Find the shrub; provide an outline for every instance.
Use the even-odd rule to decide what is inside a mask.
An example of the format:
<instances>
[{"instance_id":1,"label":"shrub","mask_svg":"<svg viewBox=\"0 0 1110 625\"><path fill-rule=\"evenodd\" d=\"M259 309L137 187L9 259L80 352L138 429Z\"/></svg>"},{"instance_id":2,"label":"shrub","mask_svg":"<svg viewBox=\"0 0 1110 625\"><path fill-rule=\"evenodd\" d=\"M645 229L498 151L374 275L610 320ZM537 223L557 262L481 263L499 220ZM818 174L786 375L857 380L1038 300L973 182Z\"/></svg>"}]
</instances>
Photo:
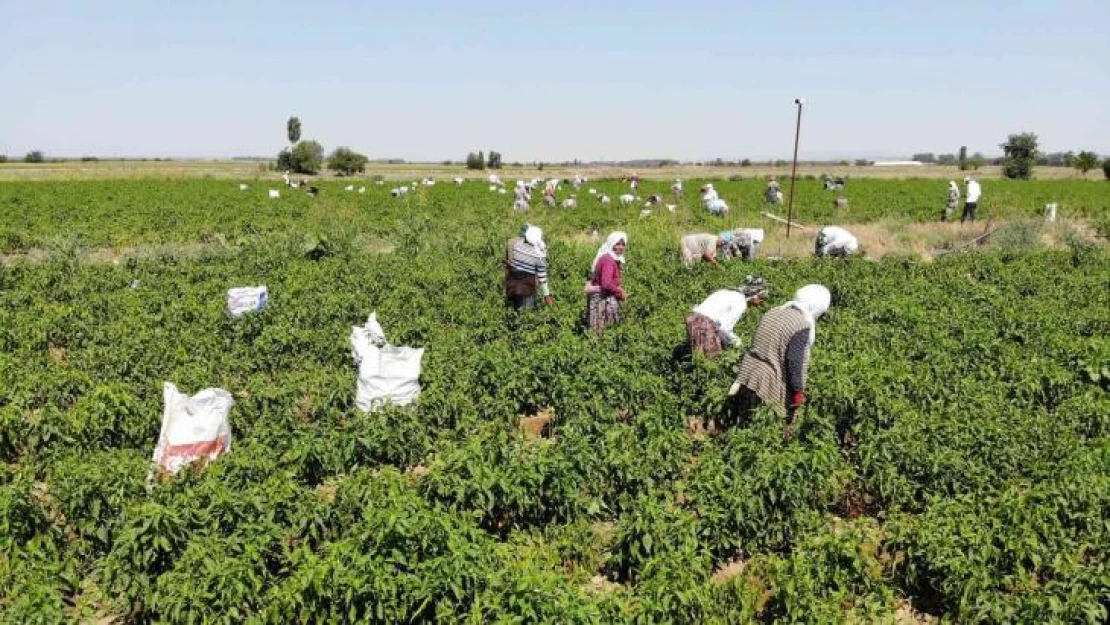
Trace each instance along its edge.
<instances>
[{"instance_id":1,"label":"shrub","mask_svg":"<svg viewBox=\"0 0 1110 625\"><path fill-rule=\"evenodd\" d=\"M27 153L24 158L24 161L28 163L41 163L45 162L45 157L43 152L38 150Z\"/></svg>"},{"instance_id":2,"label":"shrub","mask_svg":"<svg viewBox=\"0 0 1110 625\"><path fill-rule=\"evenodd\" d=\"M363 172L368 159L365 155L356 152L346 147L337 147L330 156L328 162L328 168L342 175L349 176L354 174Z\"/></svg>"},{"instance_id":3,"label":"shrub","mask_svg":"<svg viewBox=\"0 0 1110 625\"><path fill-rule=\"evenodd\" d=\"M1110 180L1110 156L1102 162L1102 168L1104 175L1107 180Z\"/></svg>"},{"instance_id":4,"label":"shrub","mask_svg":"<svg viewBox=\"0 0 1110 625\"><path fill-rule=\"evenodd\" d=\"M1080 151L1073 161L1073 166L1084 175L1089 171L1099 166L1099 160L1097 154L1090 151Z\"/></svg>"}]
</instances>

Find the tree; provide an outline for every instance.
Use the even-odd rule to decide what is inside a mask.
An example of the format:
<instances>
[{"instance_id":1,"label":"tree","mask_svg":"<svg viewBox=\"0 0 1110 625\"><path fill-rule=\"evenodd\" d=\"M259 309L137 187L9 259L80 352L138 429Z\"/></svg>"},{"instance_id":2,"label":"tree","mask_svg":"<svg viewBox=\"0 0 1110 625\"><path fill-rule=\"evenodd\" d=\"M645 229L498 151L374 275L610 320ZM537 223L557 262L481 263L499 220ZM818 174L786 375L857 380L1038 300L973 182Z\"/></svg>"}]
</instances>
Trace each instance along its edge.
<instances>
[{"instance_id":1,"label":"tree","mask_svg":"<svg viewBox=\"0 0 1110 625\"><path fill-rule=\"evenodd\" d=\"M749 167L752 165L752 161L748 158L744 158L740 163L741 168L742 167Z\"/></svg>"},{"instance_id":2,"label":"tree","mask_svg":"<svg viewBox=\"0 0 1110 625\"><path fill-rule=\"evenodd\" d=\"M1080 151L1074 160L1073 165L1080 173L1084 175L1089 171L1098 167L1099 161L1097 154L1090 151Z\"/></svg>"},{"instance_id":3,"label":"tree","mask_svg":"<svg viewBox=\"0 0 1110 625\"><path fill-rule=\"evenodd\" d=\"M1105 178L1110 182L1110 157L1103 161L1102 166Z\"/></svg>"},{"instance_id":4,"label":"tree","mask_svg":"<svg viewBox=\"0 0 1110 625\"><path fill-rule=\"evenodd\" d=\"M34 150L26 154L23 160L28 163L42 163L46 160L43 152L38 150Z\"/></svg>"},{"instance_id":5,"label":"tree","mask_svg":"<svg viewBox=\"0 0 1110 625\"><path fill-rule=\"evenodd\" d=\"M967 147L962 145L959 150L958 161L959 171L966 171L971 166L968 160Z\"/></svg>"},{"instance_id":6,"label":"tree","mask_svg":"<svg viewBox=\"0 0 1110 625\"><path fill-rule=\"evenodd\" d=\"M953 165L957 163L957 158L955 154L941 154L937 156L937 163L941 165L945 165L949 166Z\"/></svg>"},{"instance_id":7,"label":"tree","mask_svg":"<svg viewBox=\"0 0 1110 625\"><path fill-rule=\"evenodd\" d=\"M923 163L936 163L936 158L933 153L919 153L913 155L912 160Z\"/></svg>"},{"instance_id":8,"label":"tree","mask_svg":"<svg viewBox=\"0 0 1110 625\"><path fill-rule=\"evenodd\" d=\"M472 170L478 170L483 168L481 164L479 164L479 155L475 153L471 152L467 156L466 161L466 165L467 169Z\"/></svg>"},{"instance_id":9,"label":"tree","mask_svg":"<svg viewBox=\"0 0 1110 625\"><path fill-rule=\"evenodd\" d=\"M349 176L354 174L363 172L368 159L365 155L356 152L346 147L336 147L328 159L328 168L342 175Z\"/></svg>"},{"instance_id":10,"label":"tree","mask_svg":"<svg viewBox=\"0 0 1110 625\"><path fill-rule=\"evenodd\" d=\"M975 152L969 161L969 166L977 172L986 162L986 158L979 152Z\"/></svg>"},{"instance_id":11,"label":"tree","mask_svg":"<svg viewBox=\"0 0 1110 625\"><path fill-rule=\"evenodd\" d=\"M7 155L1 154L0 155L0 163L5 163L9 160L8 159Z\"/></svg>"},{"instance_id":12,"label":"tree","mask_svg":"<svg viewBox=\"0 0 1110 625\"><path fill-rule=\"evenodd\" d=\"M1038 155L1038 139L1034 133L1027 132L1018 134L1011 134L1005 143L999 145L1004 150L1003 175L1010 179L1027 179L1031 178L1035 162Z\"/></svg>"},{"instance_id":13,"label":"tree","mask_svg":"<svg viewBox=\"0 0 1110 625\"><path fill-rule=\"evenodd\" d=\"M484 152L479 151L476 160L477 169L482 170L486 169L486 161L484 156Z\"/></svg>"},{"instance_id":14,"label":"tree","mask_svg":"<svg viewBox=\"0 0 1110 625\"><path fill-rule=\"evenodd\" d=\"M278 168L304 174L314 174L318 173L323 163L324 155L324 149L318 142L311 140L298 142L292 149L283 149L278 156Z\"/></svg>"},{"instance_id":15,"label":"tree","mask_svg":"<svg viewBox=\"0 0 1110 625\"><path fill-rule=\"evenodd\" d=\"M857 159L853 162L855 166L860 166L860 167L873 165L873 162L867 159Z\"/></svg>"},{"instance_id":16,"label":"tree","mask_svg":"<svg viewBox=\"0 0 1110 625\"><path fill-rule=\"evenodd\" d=\"M300 140L301 134L301 123L298 117L292 115L287 122L287 137L291 145L295 144Z\"/></svg>"},{"instance_id":17,"label":"tree","mask_svg":"<svg viewBox=\"0 0 1110 625\"><path fill-rule=\"evenodd\" d=\"M488 162L488 167L491 169L502 169L502 157L500 153L495 151L490 151Z\"/></svg>"}]
</instances>

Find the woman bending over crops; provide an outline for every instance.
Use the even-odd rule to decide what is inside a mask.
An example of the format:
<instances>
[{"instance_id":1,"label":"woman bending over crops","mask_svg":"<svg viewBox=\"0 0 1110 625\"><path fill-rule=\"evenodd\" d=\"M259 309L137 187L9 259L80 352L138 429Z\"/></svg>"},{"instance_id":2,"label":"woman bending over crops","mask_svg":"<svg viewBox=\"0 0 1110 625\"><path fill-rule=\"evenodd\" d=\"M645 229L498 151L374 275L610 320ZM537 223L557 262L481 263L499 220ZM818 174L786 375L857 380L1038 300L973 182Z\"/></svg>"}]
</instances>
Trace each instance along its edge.
<instances>
[{"instance_id":1,"label":"woman bending over crops","mask_svg":"<svg viewBox=\"0 0 1110 625\"><path fill-rule=\"evenodd\" d=\"M762 317L751 346L741 363L738 375L728 394L735 399L738 416L745 420L761 404L767 404L787 420L785 435L792 436L794 412L805 403L806 382L811 350L815 337L816 320L826 312L830 304L831 296L827 288L813 283L799 289L792 300L783 306L769 311Z\"/></svg>"},{"instance_id":2,"label":"woman bending over crops","mask_svg":"<svg viewBox=\"0 0 1110 625\"><path fill-rule=\"evenodd\" d=\"M719 248L726 248L733 243L733 233L729 230L719 235L707 234L692 234L683 236L681 240L681 252L684 264L689 266L700 260L704 260L716 266Z\"/></svg>"},{"instance_id":3,"label":"woman bending over crops","mask_svg":"<svg viewBox=\"0 0 1110 625\"><path fill-rule=\"evenodd\" d=\"M536 304L535 297L538 286L545 304L550 305L553 301L548 282L548 267L546 251L541 229L527 224L523 230L521 237L513 239L509 242L505 262L506 276L505 280L506 302L517 310L534 308Z\"/></svg>"},{"instance_id":4,"label":"woman bending over crops","mask_svg":"<svg viewBox=\"0 0 1110 625\"><path fill-rule=\"evenodd\" d=\"M756 306L762 305L767 293L766 282L761 278L748 276L745 285L738 288L729 288L716 291L693 309L686 319L687 335L692 353L700 353L711 359L725 348L739 346L740 340L733 330L735 325L746 311L749 305Z\"/></svg>"},{"instance_id":5,"label":"woman bending over crops","mask_svg":"<svg viewBox=\"0 0 1110 625\"><path fill-rule=\"evenodd\" d=\"M621 270L625 261L624 256L627 246L627 233L618 231L610 234L599 249L593 262L590 278L585 287L587 299L586 321L590 331L600 335L607 327L621 321L620 302L626 299L626 294L621 285Z\"/></svg>"}]
</instances>

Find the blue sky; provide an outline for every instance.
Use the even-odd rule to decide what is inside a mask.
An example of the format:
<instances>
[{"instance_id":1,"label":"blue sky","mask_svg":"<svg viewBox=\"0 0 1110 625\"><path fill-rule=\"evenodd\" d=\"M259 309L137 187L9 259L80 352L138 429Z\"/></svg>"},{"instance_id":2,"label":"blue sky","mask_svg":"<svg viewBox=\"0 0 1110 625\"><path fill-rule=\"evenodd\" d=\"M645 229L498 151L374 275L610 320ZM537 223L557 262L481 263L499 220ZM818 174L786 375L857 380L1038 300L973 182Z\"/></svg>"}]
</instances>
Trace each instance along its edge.
<instances>
[{"instance_id":1,"label":"blue sky","mask_svg":"<svg viewBox=\"0 0 1110 625\"><path fill-rule=\"evenodd\" d=\"M15 156L37 148L51 155L194 156L274 155L284 144L284 122L291 113L301 116L305 134L330 148L345 144L376 158L462 159L468 150L499 150L507 160L788 157L793 146L794 97L805 96L801 158L908 155L918 151L955 152L961 144L991 155L1009 132L1036 131L1045 150L1090 149L1110 155L1110 1L922 2L620 2L601 7L598 2L346 2L106 0L102 1L0 0L0 152Z\"/></svg>"}]
</instances>

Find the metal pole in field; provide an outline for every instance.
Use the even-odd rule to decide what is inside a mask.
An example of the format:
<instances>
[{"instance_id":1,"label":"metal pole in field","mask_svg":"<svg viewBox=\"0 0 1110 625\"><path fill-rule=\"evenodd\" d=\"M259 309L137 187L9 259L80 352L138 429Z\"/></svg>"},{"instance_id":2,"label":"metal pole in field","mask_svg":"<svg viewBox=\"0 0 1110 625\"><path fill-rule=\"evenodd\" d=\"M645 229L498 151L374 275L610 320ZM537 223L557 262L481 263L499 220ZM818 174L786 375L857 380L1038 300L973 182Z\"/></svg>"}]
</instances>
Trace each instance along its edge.
<instances>
[{"instance_id":1,"label":"metal pole in field","mask_svg":"<svg viewBox=\"0 0 1110 625\"><path fill-rule=\"evenodd\" d=\"M798 106L795 141L791 178L790 197L788 207L788 217L786 234L786 238L789 238L791 230L791 223L793 220L793 208L796 179L796 173L800 132L800 125L803 106L805 102L804 98L798 98L793 102Z\"/></svg>"}]
</instances>

